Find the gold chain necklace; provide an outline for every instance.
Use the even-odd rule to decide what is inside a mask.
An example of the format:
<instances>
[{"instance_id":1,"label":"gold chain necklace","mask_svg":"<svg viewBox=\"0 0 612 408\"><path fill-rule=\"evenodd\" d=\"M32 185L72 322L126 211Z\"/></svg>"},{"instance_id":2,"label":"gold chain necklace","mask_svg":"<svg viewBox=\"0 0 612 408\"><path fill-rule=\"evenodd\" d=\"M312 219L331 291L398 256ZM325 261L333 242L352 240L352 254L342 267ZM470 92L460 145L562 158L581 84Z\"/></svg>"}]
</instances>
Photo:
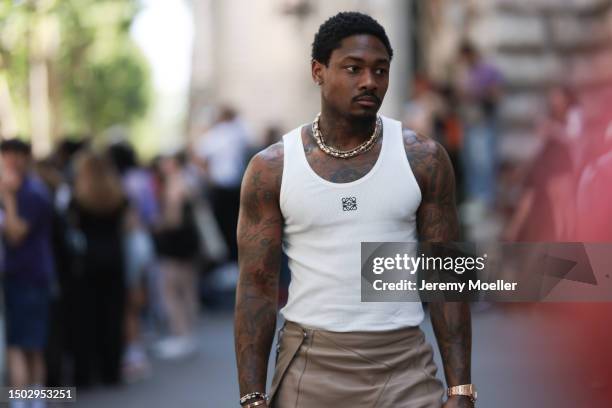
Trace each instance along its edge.
<instances>
[{"instance_id":1,"label":"gold chain necklace","mask_svg":"<svg viewBox=\"0 0 612 408\"><path fill-rule=\"evenodd\" d=\"M351 158L368 151L373 147L380 136L382 132L382 121L379 115L377 116L375 129L372 135L368 139L358 146L350 150L346 151L339 150L326 144L322 132L320 131L319 124L321 113L319 113L312 124L312 129L313 135L318 146L323 152L334 157L345 159Z\"/></svg>"}]
</instances>

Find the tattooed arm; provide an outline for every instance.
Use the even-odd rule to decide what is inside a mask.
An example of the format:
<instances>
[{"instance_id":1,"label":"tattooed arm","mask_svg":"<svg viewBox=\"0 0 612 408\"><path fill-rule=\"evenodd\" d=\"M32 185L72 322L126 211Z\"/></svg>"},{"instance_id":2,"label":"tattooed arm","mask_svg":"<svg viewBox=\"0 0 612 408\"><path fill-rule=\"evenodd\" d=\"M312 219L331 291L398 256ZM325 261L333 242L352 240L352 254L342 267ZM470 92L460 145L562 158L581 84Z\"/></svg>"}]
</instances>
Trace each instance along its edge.
<instances>
[{"instance_id":1,"label":"tattooed arm","mask_svg":"<svg viewBox=\"0 0 612 408\"><path fill-rule=\"evenodd\" d=\"M457 241L459 237L458 217L455 202L455 182L452 167L446 151L435 141L411 132L404 132L404 141L409 160L422 192L422 201L417 213L417 224L420 241L437 242ZM432 323L442 357L447 385L452 386L471 383L471 317L469 305L463 302L433 302L429 304ZM457 396L449 398L444 407L473 407L468 397Z\"/></svg>"},{"instance_id":2,"label":"tattooed arm","mask_svg":"<svg viewBox=\"0 0 612 408\"><path fill-rule=\"evenodd\" d=\"M235 314L235 346L241 395L253 392L265 392L268 361L276 324L277 312L278 280L280 268L281 253L282 217L279 206L279 197L283 163L283 147L281 143L277 143L256 155L250 162L243 179L238 227L238 242L240 275L237 288Z\"/></svg>"}]
</instances>

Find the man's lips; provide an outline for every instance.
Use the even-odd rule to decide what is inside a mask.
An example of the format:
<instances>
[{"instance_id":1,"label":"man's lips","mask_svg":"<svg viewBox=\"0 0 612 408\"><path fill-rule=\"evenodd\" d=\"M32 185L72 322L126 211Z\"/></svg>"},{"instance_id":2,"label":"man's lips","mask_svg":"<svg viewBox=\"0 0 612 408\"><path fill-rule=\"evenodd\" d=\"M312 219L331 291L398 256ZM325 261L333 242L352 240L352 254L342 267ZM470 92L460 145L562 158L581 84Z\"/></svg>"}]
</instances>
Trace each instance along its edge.
<instances>
[{"instance_id":1,"label":"man's lips","mask_svg":"<svg viewBox=\"0 0 612 408\"><path fill-rule=\"evenodd\" d=\"M363 106L372 107L377 106L379 103L378 99L374 97L368 96L363 96L355 99L356 100L354 101Z\"/></svg>"}]
</instances>

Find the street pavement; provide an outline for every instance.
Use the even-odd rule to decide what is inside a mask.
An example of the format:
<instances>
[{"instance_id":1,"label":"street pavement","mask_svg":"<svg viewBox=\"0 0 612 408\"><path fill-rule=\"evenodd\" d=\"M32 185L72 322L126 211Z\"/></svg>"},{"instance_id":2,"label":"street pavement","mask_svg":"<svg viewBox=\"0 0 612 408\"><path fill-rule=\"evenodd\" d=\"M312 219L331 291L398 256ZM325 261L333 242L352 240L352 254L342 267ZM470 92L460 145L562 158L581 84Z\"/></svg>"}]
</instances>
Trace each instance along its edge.
<instances>
[{"instance_id":1,"label":"street pavement","mask_svg":"<svg viewBox=\"0 0 612 408\"><path fill-rule=\"evenodd\" d=\"M547 383L546 379L571 368L565 366L554 354L546 354L549 339L533 336L543 322L530 309L506 310L494 309L481 305L473 312L473 382L479 386L479 407L511 408L548 407L573 407L582 406L580 402L559 394L558 385ZM168 362L154 361L152 377L138 383L114 388L100 388L81 392L77 391L77 402L68 406L76 408L97 408L124 407L165 408L171 407L190 408L236 407L238 396L233 340L232 315L227 312L214 314L208 313L203 316L197 331L199 354L184 360ZM429 341L435 341L428 317L422 327ZM547 317L547 325L563 325L562 319L554 321ZM436 349L436 360L439 368L440 360ZM534 353L525 350L543 350ZM442 379L440 370L437 375Z\"/></svg>"}]
</instances>

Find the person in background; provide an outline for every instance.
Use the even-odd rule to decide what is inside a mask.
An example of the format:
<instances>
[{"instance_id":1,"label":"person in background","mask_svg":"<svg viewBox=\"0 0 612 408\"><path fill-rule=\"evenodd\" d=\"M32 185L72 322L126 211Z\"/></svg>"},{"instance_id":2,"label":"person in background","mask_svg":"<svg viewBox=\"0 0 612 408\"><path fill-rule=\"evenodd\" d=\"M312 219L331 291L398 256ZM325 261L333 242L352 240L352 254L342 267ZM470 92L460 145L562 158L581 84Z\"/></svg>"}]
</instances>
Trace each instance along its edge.
<instances>
[{"instance_id":1,"label":"person in background","mask_svg":"<svg viewBox=\"0 0 612 408\"><path fill-rule=\"evenodd\" d=\"M577 187L576 172L577 165L575 152L578 147L574 142L581 132L581 119L575 96L568 88L554 87L548 92L547 112L541 119L537 129L537 134L542 140L542 147L533 160L527 171L523 192L505 233L506 241L565 241L574 235L576 215L575 196Z\"/></svg>"},{"instance_id":2,"label":"person in background","mask_svg":"<svg viewBox=\"0 0 612 408\"><path fill-rule=\"evenodd\" d=\"M282 132L279 126L275 125L271 125L266 128L264 132L263 143L261 147L264 148L278 142L282 136Z\"/></svg>"},{"instance_id":3,"label":"person in background","mask_svg":"<svg viewBox=\"0 0 612 408\"><path fill-rule=\"evenodd\" d=\"M127 143L123 142L111 145L108 149L108 154L113 163L118 171L128 199L136 212L144 228L151 228L159 214L159 204L156 199L152 172L150 170L138 165L137 155L132 146Z\"/></svg>"},{"instance_id":4,"label":"person in background","mask_svg":"<svg viewBox=\"0 0 612 408\"><path fill-rule=\"evenodd\" d=\"M65 181L72 185L74 178L74 159L79 152L89 148L89 143L90 137L86 135L70 135L72 136L67 136L59 142L53 154L49 159L53 161L55 166L62 172Z\"/></svg>"},{"instance_id":5,"label":"person in background","mask_svg":"<svg viewBox=\"0 0 612 408\"><path fill-rule=\"evenodd\" d=\"M444 103L439 94L434 91L431 83L428 78L420 74L416 74L413 80L412 87L412 94L409 102L406 104L403 121L404 126L413 130L417 133L430 137L437 138L436 130L434 126L444 112Z\"/></svg>"},{"instance_id":6,"label":"person in background","mask_svg":"<svg viewBox=\"0 0 612 408\"><path fill-rule=\"evenodd\" d=\"M459 80L458 94L461 101L463 121L465 126L462 160L464 168L464 173L467 198L476 204L478 208L488 210L492 209L495 203L496 187L496 179L498 160L497 148L498 128L498 107L502 91L502 76L496 67L485 61L473 44L466 42L460 46L460 57L461 65L465 68Z\"/></svg>"},{"instance_id":7,"label":"person in background","mask_svg":"<svg viewBox=\"0 0 612 408\"><path fill-rule=\"evenodd\" d=\"M91 385L98 379L109 385L117 384L121 381L120 368L124 338L124 321L126 300L124 251L122 241L128 208L126 197L119 178L112 164L105 156L84 150L76 159L74 192L68 215L74 258L70 298L71 302L73 335L71 347L74 353L75 367L75 381L77 386Z\"/></svg>"},{"instance_id":8,"label":"person in background","mask_svg":"<svg viewBox=\"0 0 612 408\"><path fill-rule=\"evenodd\" d=\"M455 173L458 195L458 203L463 200L463 180L460 160L463 132L461 120L458 111L458 103L456 94L452 86L435 86L424 74L416 74L413 80L411 100L405 105L404 117L402 121L404 126L420 134L430 137L438 142L447 150Z\"/></svg>"},{"instance_id":9,"label":"person in background","mask_svg":"<svg viewBox=\"0 0 612 408\"><path fill-rule=\"evenodd\" d=\"M548 143L560 143L570 151L571 160L570 165L577 172L584 152L578 141L583 132L583 112L578 102L578 98L575 92L570 88L566 86L555 86L549 90L547 96L548 110L538 125L537 133L543 141L545 145Z\"/></svg>"},{"instance_id":10,"label":"person in background","mask_svg":"<svg viewBox=\"0 0 612 408\"><path fill-rule=\"evenodd\" d=\"M612 202L612 194L609 187L612 183L612 149L608 153L601 156L593 163L586 168L580 180L577 191L577 228L576 235L580 241L589 241L612 242L612 218L610 215L610 202Z\"/></svg>"},{"instance_id":11,"label":"person in background","mask_svg":"<svg viewBox=\"0 0 612 408\"><path fill-rule=\"evenodd\" d=\"M195 262L200 247L199 235L195 221L193 197L190 193L189 183L180 160L176 156L162 157L158 164L159 187L160 217L155 227L154 236L159 262L159 268L161 276L161 292L171 337L161 340L156 346L156 353L163 358L178 358L194 353L196 349L193 333L198 311L198 283Z\"/></svg>"},{"instance_id":12,"label":"person in background","mask_svg":"<svg viewBox=\"0 0 612 408\"><path fill-rule=\"evenodd\" d=\"M434 133L441 135L438 140L447 151L452 164L455 175L458 196L457 197L458 203L462 202L464 198L464 178L463 169L461 165L461 155L463 143L463 124L461 119L459 102L456 94L456 90L450 85L445 85L440 88L440 95L443 101L444 107L443 113L437 124L438 131Z\"/></svg>"},{"instance_id":13,"label":"person in background","mask_svg":"<svg viewBox=\"0 0 612 408\"><path fill-rule=\"evenodd\" d=\"M43 386L46 382L44 352L47 343L50 295L50 286L54 276L54 263L51 242L51 232L53 217L51 197L43 183L30 173L31 145L16 139L11 139L0 142L0 154L2 161L0 181L0 192L3 208L2 232L5 256L4 274L4 293L6 305L6 332L8 375L8 383L10 387L18 389ZM13 401L12 407L25 407L25 401ZM44 401L36 401L29 407L44 407Z\"/></svg>"},{"instance_id":14,"label":"person in background","mask_svg":"<svg viewBox=\"0 0 612 408\"><path fill-rule=\"evenodd\" d=\"M194 154L203 168L210 188L209 190L212 209L220 228L229 252L228 260L232 263L237 262L237 250L236 233L240 194L240 185L251 145L248 133L234 110L229 107L222 107L217 123L196 143Z\"/></svg>"},{"instance_id":15,"label":"person in background","mask_svg":"<svg viewBox=\"0 0 612 408\"><path fill-rule=\"evenodd\" d=\"M584 241L595 240L612 241L612 217L610 217L610 208L609 204L612 200L612 192L607 186L611 186L612 178L612 112L608 108L612 99L612 88L598 98L590 102L601 108L603 112L598 119L592 117L589 121L595 124L585 123L585 127L589 129L589 134L595 136L588 154L584 159L588 163L579 182L578 195L578 231L577 240Z\"/></svg>"},{"instance_id":16,"label":"person in background","mask_svg":"<svg viewBox=\"0 0 612 408\"><path fill-rule=\"evenodd\" d=\"M131 208L127 219L124 243L127 298L125 322L125 349L122 366L122 376L125 382L133 382L146 377L150 374L151 368L142 340L141 325L142 314L146 303L148 283L155 278L156 269L155 254L151 231L159 210L153 186L153 181L151 173L137 164L136 152L126 141L109 146L107 153L118 171Z\"/></svg>"},{"instance_id":17,"label":"person in background","mask_svg":"<svg viewBox=\"0 0 612 408\"><path fill-rule=\"evenodd\" d=\"M52 293L49 310L49 326L47 347L45 352L46 376L46 384L50 387L58 387L64 384L64 360L66 348L66 340L71 329L65 320L68 315L64 295L70 275L70 256L65 244L65 218L58 195L66 193L67 185L63 174L52 157L35 162L34 169L35 173L46 186L55 205L52 211L52 246L54 261L55 278L52 287Z\"/></svg>"}]
</instances>

